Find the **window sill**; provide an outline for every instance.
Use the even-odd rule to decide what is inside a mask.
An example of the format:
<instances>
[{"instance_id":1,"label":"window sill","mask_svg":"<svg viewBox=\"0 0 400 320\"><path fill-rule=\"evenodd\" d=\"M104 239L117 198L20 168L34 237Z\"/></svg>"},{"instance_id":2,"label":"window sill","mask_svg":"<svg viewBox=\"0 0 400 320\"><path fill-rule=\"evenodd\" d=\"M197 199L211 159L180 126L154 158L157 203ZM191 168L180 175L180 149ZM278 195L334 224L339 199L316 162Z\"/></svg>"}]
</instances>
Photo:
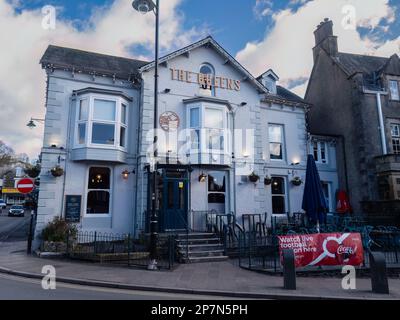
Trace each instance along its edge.
<instances>
[{"instance_id":1,"label":"window sill","mask_svg":"<svg viewBox=\"0 0 400 320\"><path fill-rule=\"evenodd\" d=\"M77 147L71 150L71 157L72 161L85 161L89 160L98 161L105 161L119 163L127 163L127 154L126 150L124 150L114 147L109 148L99 147L93 147L84 146L80 147Z\"/></svg>"}]
</instances>

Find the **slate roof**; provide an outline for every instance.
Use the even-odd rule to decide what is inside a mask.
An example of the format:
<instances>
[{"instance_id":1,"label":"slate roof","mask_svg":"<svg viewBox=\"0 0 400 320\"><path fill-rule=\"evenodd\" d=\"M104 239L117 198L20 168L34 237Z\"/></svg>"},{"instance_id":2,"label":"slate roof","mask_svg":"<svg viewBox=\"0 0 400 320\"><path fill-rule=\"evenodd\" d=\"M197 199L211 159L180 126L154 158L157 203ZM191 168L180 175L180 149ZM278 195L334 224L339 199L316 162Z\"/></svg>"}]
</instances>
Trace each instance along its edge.
<instances>
[{"instance_id":1,"label":"slate roof","mask_svg":"<svg viewBox=\"0 0 400 320\"><path fill-rule=\"evenodd\" d=\"M277 88L277 95L280 96L289 101L297 102L298 103L307 104L307 103L304 99L297 95L287 89L283 87L278 85Z\"/></svg>"},{"instance_id":2,"label":"slate roof","mask_svg":"<svg viewBox=\"0 0 400 320\"><path fill-rule=\"evenodd\" d=\"M338 55L335 59L345 70L350 76L356 73L370 74L374 72L379 72L385 65L388 62L389 58L380 57L363 55L352 54L346 53L338 53Z\"/></svg>"},{"instance_id":3,"label":"slate roof","mask_svg":"<svg viewBox=\"0 0 400 320\"><path fill-rule=\"evenodd\" d=\"M75 69L76 72L80 71L86 73L91 73L95 72L98 74L111 76L115 75L116 78L127 80L138 75L138 69L148 63L148 62L127 58L101 54L92 52L69 48L50 45L45 52L40 61L43 67L50 67L61 68L70 70Z\"/></svg>"}]
</instances>

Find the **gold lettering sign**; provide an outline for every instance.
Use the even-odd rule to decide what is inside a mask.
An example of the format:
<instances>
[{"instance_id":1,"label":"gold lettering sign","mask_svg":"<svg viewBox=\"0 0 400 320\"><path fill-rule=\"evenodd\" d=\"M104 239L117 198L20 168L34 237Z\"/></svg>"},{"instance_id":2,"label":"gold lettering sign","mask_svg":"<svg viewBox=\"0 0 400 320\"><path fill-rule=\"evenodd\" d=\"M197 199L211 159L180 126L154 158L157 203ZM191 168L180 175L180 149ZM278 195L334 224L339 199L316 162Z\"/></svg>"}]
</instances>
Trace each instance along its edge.
<instances>
[{"instance_id":1,"label":"gold lettering sign","mask_svg":"<svg viewBox=\"0 0 400 320\"><path fill-rule=\"evenodd\" d=\"M171 79L176 81L180 81L182 82L199 84L202 88L208 88L213 87L218 88L235 91L240 91L241 87L241 82L238 80L217 76L206 74L192 72L179 69L170 69L171 73Z\"/></svg>"}]
</instances>

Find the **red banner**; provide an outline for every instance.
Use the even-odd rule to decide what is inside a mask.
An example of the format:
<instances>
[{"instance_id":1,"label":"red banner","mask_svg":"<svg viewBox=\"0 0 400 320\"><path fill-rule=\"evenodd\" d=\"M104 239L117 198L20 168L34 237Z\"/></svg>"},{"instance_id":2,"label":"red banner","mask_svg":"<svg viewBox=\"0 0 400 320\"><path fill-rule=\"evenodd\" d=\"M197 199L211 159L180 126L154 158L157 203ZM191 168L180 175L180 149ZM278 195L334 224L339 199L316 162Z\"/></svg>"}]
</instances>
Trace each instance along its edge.
<instances>
[{"instance_id":1,"label":"red banner","mask_svg":"<svg viewBox=\"0 0 400 320\"><path fill-rule=\"evenodd\" d=\"M279 236L279 245L281 258L283 249L293 249L295 254L295 261L296 267L317 266L326 266L349 265L358 266L362 264L364 258L362 241L360 233L333 233L331 234L315 234L295 235Z\"/></svg>"}]
</instances>

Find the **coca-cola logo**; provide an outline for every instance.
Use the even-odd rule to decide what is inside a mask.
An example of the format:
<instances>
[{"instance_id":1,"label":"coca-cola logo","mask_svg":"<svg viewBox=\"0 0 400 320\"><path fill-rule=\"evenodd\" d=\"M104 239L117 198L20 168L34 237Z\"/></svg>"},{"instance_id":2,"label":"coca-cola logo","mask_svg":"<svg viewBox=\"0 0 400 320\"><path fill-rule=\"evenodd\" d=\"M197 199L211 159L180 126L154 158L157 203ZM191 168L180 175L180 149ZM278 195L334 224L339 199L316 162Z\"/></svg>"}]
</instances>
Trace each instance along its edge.
<instances>
[{"instance_id":1,"label":"coca-cola logo","mask_svg":"<svg viewBox=\"0 0 400 320\"><path fill-rule=\"evenodd\" d=\"M346 255L350 255L354 254L356 250L355 249L355 248L347 246L347 247L343 245L340 245L337 250L337 254L341 255L345 254Z\"/></svg>"}]
</instances>

